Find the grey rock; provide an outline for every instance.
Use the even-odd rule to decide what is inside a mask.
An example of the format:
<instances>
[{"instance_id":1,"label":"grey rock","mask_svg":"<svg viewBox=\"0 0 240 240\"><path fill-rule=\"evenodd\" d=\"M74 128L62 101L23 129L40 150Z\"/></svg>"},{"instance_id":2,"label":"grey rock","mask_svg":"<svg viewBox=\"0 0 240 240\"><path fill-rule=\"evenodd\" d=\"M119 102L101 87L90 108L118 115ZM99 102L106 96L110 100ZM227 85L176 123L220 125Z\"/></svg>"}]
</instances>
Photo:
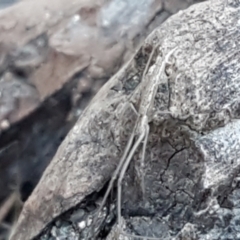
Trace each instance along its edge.
<instances>
[{"instance_id":1,"label":"grey rock","mask_svg":"<svg viewBox=\"0 0 240 240\"><path fill-rule=\"evenodd\" d=\"M202 239L239 239L240 226L238 218L239 198L239 161L240 155L239 132L240 128L239 111L240 73L239 30L240 2L215 0L194 5L185 11L182 11L170 18L150 35L131 61L123 68L102 88L82 115L59 149L34 192L26 203L18 223L17 230L11 239L30 239L58 215L60 219L71 217L71 211L81 208L88 209L88 217L94 217L96 210L93 203L102 196L100 192L111 176L118 163L137 118L136 114L129 101L138 109L140 100L144 95L142 76L149 54L149 47L160 43L160 49L148 71L147 78L158 78L158 86L153 108L150 112L150 133L145 157L144 178L146 193L142 197L139 172L141 149L136 152L125 176L123 184L122 209L123 227L116 226L114 216L111 224L106 224L109 203L115 203L116 198L110 198L94 227L99 239L134 239L131 234L162 239ZM160 77L156 74L167 53L176 46L177 48L171 63ZM92 229L77 230L80 239L92 239ZM47 229L51 234L51 225ZM116 213L113 208L110 213ZM126 234L122 234L122 229Z\"/></svg>"}]
</instances>

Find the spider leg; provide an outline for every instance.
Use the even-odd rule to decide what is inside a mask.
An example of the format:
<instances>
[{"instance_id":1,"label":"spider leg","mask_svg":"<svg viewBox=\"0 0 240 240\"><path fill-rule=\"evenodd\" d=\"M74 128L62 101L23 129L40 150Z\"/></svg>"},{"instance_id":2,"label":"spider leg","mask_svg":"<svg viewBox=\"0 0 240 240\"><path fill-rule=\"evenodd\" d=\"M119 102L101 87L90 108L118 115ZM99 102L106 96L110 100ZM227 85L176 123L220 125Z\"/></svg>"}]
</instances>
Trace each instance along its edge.
<instances>
[{"instance_id":1,"label":"spider leg","mask_svg":"<svg viewBox=\"0 0 240 240\"><path fill-rule=\"evenodd\" d=\"M129 139L123 154L117 167L112 176L107 189L104 195L103 199L99 208L96 213L96 217L93 223L93 236L95 236L94 232L94 228L96 221L97 217L98 219L99 214L102 210L110 193L111 189L112 190L114 182L116 179L126 159L128 153L132 145L135 134L135 132L133 131Z\"/></svg>"},{"instance_id":2,"label":"spider leg","mask_svg":"<svg viewBox=\"0 0 240 240\"><path fill-rule=\"evenodd\" d=\"M125 162L124 163L118 179L118 192L117 203L117 207L118 223L120 227L121 225L121 201L122 195L121 197L122 191L122 182L128 167L134 154L144 138L147 132L143 131L142 132L133 146Z\"/></svg>"},{"instance_id":3,"label":"spider leg","mask_svg":"<svg viewBox=\"0 0 240 240\"><path fill-rule=\"evenodd\" d=\"M146 131L144 139L142 153L140 166L141 180L141 186L143 197L144 199L145 194L145 190L144 173L145 161L146 149L149 133L150 128L148 124L146 126L146 130L144 131Z\"/></svg>"}]
</instances>

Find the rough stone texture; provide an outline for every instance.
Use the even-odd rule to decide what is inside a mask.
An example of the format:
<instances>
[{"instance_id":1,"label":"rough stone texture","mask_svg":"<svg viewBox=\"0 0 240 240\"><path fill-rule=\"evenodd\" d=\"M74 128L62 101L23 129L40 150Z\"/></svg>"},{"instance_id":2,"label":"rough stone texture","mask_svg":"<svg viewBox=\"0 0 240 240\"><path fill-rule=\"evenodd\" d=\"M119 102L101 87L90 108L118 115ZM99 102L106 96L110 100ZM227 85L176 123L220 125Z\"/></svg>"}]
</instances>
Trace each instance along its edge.
<instances>
[{"instance_id":1,"label":"rough stone texture","mask_svg":"<svg viewBox=\"0 0 240 240\"><path fill-rule=\"evenodd\" d=\"M49 223L60 215L57 222L50 224L40 239L78 239L89 239L91 224L87 223L93 216L104 191L103 187L111 176L121 156L137 117L129 102L139 109L140 92L144 93L141 77L149 55L149 46L160 43L160 52L148 72L148 77L156 77L150 74L160 66L164 56L173 48L177 46L174 65L167 68L164 75L159 78L159 83L150 122L150 133L146 155L145 179L146 195L142 199L139 181L139 162L141 151L136 153L125 177L123 188L123 199L122 214L125 224L124 231L130 234L168 239L240 239L239 214L239 133L240 128L239 111L240 72L239 31L240 2L236 0L223 1L217 0L195 5L173 16L151 34L133 59L123 68L100 90L61 145L36 188L25 205L11 240L30 240L37 236ZM117 219L113 216L115 199L109 199L110 211L103 210L101 220L103 224L98 226L99 238L104 240L108 233L112 234L112 239L133 239L132 237L120 236L117 227L111 227ZM76 211L80 211L80 219L73 224L69 223Z\"/></svg>"},{"instance_id":2,"label":"rough stone texture","mask_svg":"<svg viewBox=\"0 0 240 240\"><path fill-rule=\"evenodd\" d=\"M109 77L114 74L133 53L139 44L151 30L160 24L174 12L181 8L184 8L196 1L184 1L180 0L164 7L162 0L146 1L97 1L87 1L83 0L73 1L39 1L25 0L0 11L0 137L0 186L5 186L0 192L0 203L6 198L14 188L20 188L21 195L25 185L32 185L31 190L36 185L43 171L50 161L60 143L79 116L92 97ZM31 192L27 190L22 199L26 199Z\"/></svg>"},{"instance_id":3,"label":"rough stone texture","mask_svg":"<svg viewBox=\"0 0 240 240\"><path fill-rule=\"evenodd\" d=\"M7 119L11 124L21 119L42 103L42 101L60 89L77 74L82 73L85 69L85 75L89 78L105 78L116 72L124 61L126 61L135 49L134 44L142 40L145 33L143 29L147 26L162 8L162 4L161 0L144 1L121 1L118 6L114 0L110 3L104 0L96 2L87 0L69 1L64 0L42 1L35 1L27 0L18 3L11 7L0 11L0 75L10 72L19 84L25 84L34 89L37 93L25 94L22 90L22 95L12 97L13 101L17 101L28 102L37 99L38 101L30 108L24 104L13 104L13 106L8 106L7 99L2 96L1 108L7 109L7 112L0 111L0 122ZM1 93L5 90L1 81L0 86Z\"/></svg>"},{"instance_id":4,"label":"rough stone texture","mask_svg":"<svg viewBox=\"0 0 240 240\"><path fill-rule=\"evenodd\" d=\"M54 0L50 2L46 0L40 1L25 0L17 3L13 6L0 11L0 78L10 72L19 84L24 84L35 90L31 95L22 92L21 96L14 96L12 100L22 102L39 100L29 108L27 104L15 104L9 107L4 96L0 108L8 109L7 113L0 111L0 122L7 119L11 125L29 114L47 98L60 89L77 74L84 72L85 77L92 79L107 78L117 71L131 56L140 42L150 33L152 27L156 27L156 20L162 22L173 13L190 5L197 0L185 1L179 0L166 5L163 0L139 1L123 0L119 2L115 0L110 1L104 0L99 1L79 0L75 1L59 0ZM4 87L0 82L0 92L5 91Z\"/></svg>"}]
</instances>

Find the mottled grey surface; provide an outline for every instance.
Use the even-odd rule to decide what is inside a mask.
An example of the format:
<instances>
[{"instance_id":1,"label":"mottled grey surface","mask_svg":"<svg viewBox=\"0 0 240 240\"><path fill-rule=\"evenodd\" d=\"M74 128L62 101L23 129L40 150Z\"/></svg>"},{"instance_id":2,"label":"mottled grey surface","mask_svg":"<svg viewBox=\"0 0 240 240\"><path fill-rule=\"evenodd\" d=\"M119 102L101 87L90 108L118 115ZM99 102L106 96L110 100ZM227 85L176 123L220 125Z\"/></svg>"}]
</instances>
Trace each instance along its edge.
<instances>
[{"instance_id":1,"label":"mottled grey surface","mask_svg":"<svg viewBox=\"0 0 240 240\"><path fill-rule=\"evenodd\" d=\"M124 218L124 231L131 234L165 239L212 240L240 239L239 208L239 180L240 138L238 133L240 129L239 111L240 73L240 54L239 50L240 38L240 2L216 0L196 5L172 17L150 35L134 58L103 87L80 118L61 146L37 187L27 202L20 218L17 231L12 239L30 239L29 234L33 235L47 222L63 213L58 219L51 224L39 239L43 240L70 239L91 239L91 222L104 192L103 186L110 178L121 156L136 119L136 114L130 105L129 100L138 110L140 97L145 92L140 78L149 55L149 45L160 43L160 51L149 71L147 77L152 78L157 76L152 74L161 64L165 55L173 48L177 46L177 50L174 54L173 64L166 68L164 76L158 76L158 90L155 99L145 160L144 177L146 188L146 194L142 196L140 184L139 162L141 157L141 151L136 152L124 180L123 189L122 217ZM99 239L141 239L121 235L115 223L115 192L109 200L94 227Z\"/></svg>"}]
</instances>

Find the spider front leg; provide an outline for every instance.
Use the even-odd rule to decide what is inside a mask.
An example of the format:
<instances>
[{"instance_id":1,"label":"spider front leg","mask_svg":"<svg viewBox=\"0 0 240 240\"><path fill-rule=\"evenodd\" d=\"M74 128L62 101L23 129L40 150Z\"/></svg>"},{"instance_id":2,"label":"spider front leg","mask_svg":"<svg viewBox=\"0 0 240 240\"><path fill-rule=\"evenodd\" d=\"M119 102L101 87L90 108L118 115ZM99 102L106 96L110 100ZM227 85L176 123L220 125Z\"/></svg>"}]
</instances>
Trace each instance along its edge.
<instances>
[{"instance_id":1,"label":"spider front leg","mask_svg":"<svg viewBox=\"0 0 240 240\"><path fill-rule=\"evenodd\" d=\"M117 208L118 224L121 229L121 208L122 190L122 182L128 167L131 161L134 154L146 135L147 131L146 125L144 125L144 121L145 122L143 119L142 124L141 133L137 140L133 146L125 162L124 163L118 179L118 187L117 204Z\"/></svg>"},{"instance_id":2,"label":"spider front leg","mask_svg":"<svg viewBox=\"0 0 240 240\"><path fill-rule=\"evenodd\" d=\"M145 166L145 162L146 148L148 140L149 134L150 129L149 124L146 124L145 137L144 139L141 157L140 168L141 185L142 193L144 199L145 195L145 183L144 178L145 174L144 172Z\"/></svg>"},{"instance_id":3,"label":"spider front leg","mask_svg":"<svg viewBox=\"0 0 240 240\"><path fill-rule=\"evenodd\" d=\"M117 167L112 176L107 189L104 196L100 206L96 213L96 217L94 221L93 222L92 226L93 226L92 230L92 234L95 238L96 237L96 233L93 232L95 232L94 229L97 219L99 215L99 214L103 208L109 195L111 190L112 190L114 182L116 179L124 163L132 145L135 134L135 131L133 131L130 137L124 150L124 152Z\"/></svg>"}]
</instances>

